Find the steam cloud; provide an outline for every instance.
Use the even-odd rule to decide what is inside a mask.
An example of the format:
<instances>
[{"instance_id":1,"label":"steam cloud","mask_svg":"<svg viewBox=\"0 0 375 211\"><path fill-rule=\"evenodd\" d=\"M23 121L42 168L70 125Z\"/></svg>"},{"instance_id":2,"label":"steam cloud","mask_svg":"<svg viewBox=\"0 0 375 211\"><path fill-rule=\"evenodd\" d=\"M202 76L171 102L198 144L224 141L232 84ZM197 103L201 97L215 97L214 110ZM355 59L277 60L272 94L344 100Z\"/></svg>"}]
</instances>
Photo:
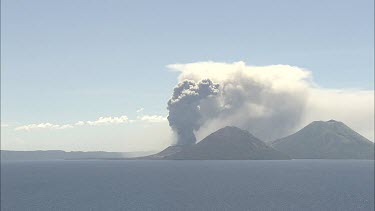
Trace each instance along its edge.
<instances>
[{"instance_id":1,"label":"steam cloud","mask_svg":"<svg viewBox=\"0 0 375 211\"><path fill-rule=\"evenodd\" d=\"M196 143L196 139L194 134L194 130L198 130L204 122L201 114L200 107L205 100L209 100L212 96L213 97L219 93L219 85L214 83L208 79L204 79L197 83L191 80L185 80L178 84L174 89L173 96L168 102L168 106L169 114L168 118L169 124L177 135L177 145L181 145L192 144Z\"/></svg>"},{"instance_id":2,"label":"steam cloud","mask_svg":"<svg viewBox=\"0 0 375 211\"><path fill-rule=\"evenodd\" d=\"M193 131L197 131L202 125L208 131L212 132L222 127L230 125L246 129L262 139L271 140L282 136L289 133L301 120L306 104L306 98L308 94L308 81L310 77L310 73L299 68L286 65L278 65L263 67L248 67L242 62L232 64L228 64L208 62L179 65L174 65L168 66L182 72L179 79L182 82L175 88L173 96L168 105L170 112L169 121L174 131L177 131L179 140L187 139L195 143L195 139ZM200 81L206 77L218 84L214 90L215 97L209 101L201 101L209 92L201 96L194 81ZM177 106L171 107L176 101L180 103Z\"/></svg>"},{"instance_id":3,"label":"steam cloud","mask_svg":"<svg viewBox=\"0 0 375 211\"><path fill-rule=\"evenodd\" d=\"M184 82L175 89L171 102L173 102L176 97L178 100L182 90L190 90L188 84L193 84L194 88L194 81L199 81L204 78L208 78L216 83L220 84L219 89L214 93L218 93L214 99L204 102L200 101L203 97L198 97L193 100L188 99L181 102L178 108L170 111L173 117L169 118L172 129L177 129L178 133L188 137L192 140L193 130L197 131L202 125L208 131L212 132L215 130L228 125L236 126L248 130L263 139L268 140L277 138L290 132L300 121L305 108L308 84L306 81L309 80L310 74L302 69L285 65L279 65L264 67L248 67L242 62L232 64L228 64L208 62L179 65L171 65L170 67L182 71L179 79ZM178 127L175 126L177 121L173 119L178 119ZM191 101L197 102L193 105ZM189 83L184 81L189 79Z\"/></svg>"},{"instance_id":4,"label":"steam cloud","mask_svg":"<svg viewBox=\"0 0 375 211\"><path fill-rule=\"evenodd\" d=\"M360 91L352 92L344 91L338 92L321 88L314 84L310 72L301 68L287 65L253 66L248 66L243 62L227 63L205 62L197 62L198 63L168 65L169 68L180 72L179 78L180 84L176 87L172 98L168 103L169 115L168 119L173 130L177 132L179 140L186 140L190 143L195 142L194 132L199 140L222 127L230 125L245 129L264 140L273 140L290 134L314 120L327 120L336 118L347 123L355 129L364 131L363 123L369 123L368 127L373 126L373 118L366 118L373 113L373 91ZM217 83L208 93L202 95L196 83L207 78L210 85ZM335 101L329 99L342 99L351 100L351 106L344 103L337 105ZM357 114L346 118L351 111ZM210 93L212 97L205 99ZM359 97L353 98L354 94ZM354 105L357 101L359 105ZM362 126L358 123L362 121Z\"/></svg>"}]
</instances>

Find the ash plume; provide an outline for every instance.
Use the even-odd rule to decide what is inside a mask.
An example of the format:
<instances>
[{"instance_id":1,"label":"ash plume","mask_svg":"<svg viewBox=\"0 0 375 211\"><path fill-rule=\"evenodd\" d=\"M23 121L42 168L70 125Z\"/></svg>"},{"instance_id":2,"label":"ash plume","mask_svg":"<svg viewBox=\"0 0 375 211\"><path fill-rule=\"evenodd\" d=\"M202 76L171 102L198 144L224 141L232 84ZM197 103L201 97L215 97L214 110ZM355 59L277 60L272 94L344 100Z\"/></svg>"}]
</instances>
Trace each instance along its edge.
<instances>
[{"instance_id":1,"label":"ash plume","mask_svg":"<svg viewBox=\"0 0 375 211\"><path fill-rule=\"evenodd\" d=\"M202 99L196 105L200 107L193 112L196 118L191 117L191 112L171 112L175 115L182 115L174 118L183 121L190 120L189 124L195 126L189 128L189 134L193 137L192 129L198 140L202 139L213 132L225 126L235 126L247 130L256 136L266 141L284 137L300 129L307 124L316 120L337 119L346 122L355 129L366 135L370 140L374 140L374 90L350 90L340 89L336 90L318 87L313 81L311 72L299 67L287 65L250 66L241 61L232 63L208 62L199 62L184 64L174 64L167 67L180 73L178 78L179 82L190 81L198 81L209 79L217 84L214 96ZM179 96L177 89L175 95L171 100Z\"/></svg>"},{"instance_id":2,"label":"ash plume","mask_svg":"<svg viewBox=\"0 0 375 211\"><path fill-rule=\"evenodd\" d=\"M204 122L203 120L200 106L205 102L209 102L211 98L219 94L219 84L214 84L211 80L207 79L203 79L198 82L191 80L185 80L179 83L174 89L172 97L168 102L167 108L169 112L168 118L169 124L177 136L177 141L176 145L196 144L196 138L194 132L199 129Z\"/></svg>"},{"instance_id":3,"label":"ash plume","mask_svg":"<svg viewBox=\"0 0 375 211\"><path fill-rule=\"evenodd\" d=\"M181 72L178 80L183 81L176 89L172 100L180 96L181 91L186 89L192 81L199 81L207 78L219 84L215 90L216 95L214 99L205 101L193 100L194 104L192 105L189 99L196 96L187 96L183 95L189 103L185 102L178 106L178 112L171 109L169 114L174 117L170 119L170 124L172 128L177 126L180 133L187 133L183 128L188 128L189 133L183 136L192 136L194 130L198 138L200 139L221 128L227 126L236 126L249 131L258 137L264 140L272 140L287 135L300 124L304 115L310 86L310 73L300 68L286 65L276 65L261 67L246 66L244 62L233 63L233 64L209 62L198 63L169 65L169 67L177 70ZM181 123L175 124L178 119ZM197 108L198 104L200 109ZM191 82L185 82L187 80Z\"/></svg>"}]
</instances>

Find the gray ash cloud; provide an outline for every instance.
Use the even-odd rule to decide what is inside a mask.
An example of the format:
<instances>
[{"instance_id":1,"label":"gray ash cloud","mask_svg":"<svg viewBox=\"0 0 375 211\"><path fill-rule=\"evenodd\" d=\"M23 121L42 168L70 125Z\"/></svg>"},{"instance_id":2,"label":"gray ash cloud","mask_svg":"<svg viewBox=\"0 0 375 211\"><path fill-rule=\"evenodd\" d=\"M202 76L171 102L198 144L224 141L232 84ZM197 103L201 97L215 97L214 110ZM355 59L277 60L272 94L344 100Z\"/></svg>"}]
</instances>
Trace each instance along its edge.
<instances>
[{"instance_id":1,"label":"gray ash cloud","mask_svg":"<svg viewBox=\"0 0 375 211\"><path fill-rule=\"evenodd\" d=\"M179 83L174 89L173 94L171 98L168 102L168 107L169 113L168 118L169 124L177 136L177 141L176 145L185 145L192 144L196 143L196 138L193 131L197 131L204 122L204 119L201 110L201 104L209 102L210 98L213 98L219 94L219 84L213 83L210 79L205 79L198 82L191 80L185 80Z\"/></svg>"}]
</instances>

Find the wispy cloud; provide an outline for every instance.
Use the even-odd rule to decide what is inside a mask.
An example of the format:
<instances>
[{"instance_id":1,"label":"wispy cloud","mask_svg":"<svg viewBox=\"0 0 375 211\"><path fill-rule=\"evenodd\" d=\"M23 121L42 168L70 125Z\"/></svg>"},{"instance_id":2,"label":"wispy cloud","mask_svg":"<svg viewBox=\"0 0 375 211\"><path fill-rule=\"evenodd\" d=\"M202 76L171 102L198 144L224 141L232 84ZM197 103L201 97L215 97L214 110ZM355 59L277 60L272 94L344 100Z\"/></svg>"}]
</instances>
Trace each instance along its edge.
<instances>
[{"instance_id":1,"label":"wispy cloud","mask_svg":"<svg viewBox=\"0 0 375 211\"><path fill-rule=\"evenodd\" d=\"M167 121L167 117L158 115L141 115L143 116L139 116L138 115L137 120L142 121L155 123L156 122L162 122Z\"/></svg>"},{"instance_id":2,"label":"wispy cloud","mask_svg":"<svg viewBox=\"0 0 375 211\"><path fill-rule=\"evenodd\" d=\"M91 121L85 121L81 120L71 124L65 124L59 125L61 124L43 123L33 124L23 125L15 128L16 131L24 130L25 131L29 131L37 129L68 129L81 126L93 126L112 125L129 123L138 122L143 122L156 123L166 121L167 119L166 117L158 115L141 115L136 117L138 118L134 119L129 119L128 116L124 115L123 116L115 117L110 116L108 117L99 117L98 119Z\"/></svg>"},{"instance_id":3,"label":"wispy cloud","mask_svg":"<svg viewBox=\"0 0 375 211\"><path fill-rule=\"evenodd\" d=\"M86 121L85 124L90 125L96 126L97 125L103 125L116 124L127 123L129 122L129 118L126 116L121 116L119 117L101 117L98 119L94 121ZM80 121L76 123L80 123L83 121Z\"/></svg>"},{"instance_id":4,"label":"wispy cloud","mask_svg":"<svg viewBox=\"0 0 375 211\"><path fill-rule=\"evenodd\" d=\"M38 124L32 124L20 126L15 128L16 131L20 130L24 130L29 131L35 129L64 129L73 128L73 126L69 124L62 125L47 123L40 123Z\"/></svg>"},{"instance_id":5,"label":"wispy cloud","mask_svg":"<svg viewBox=\"0 0 375 211\"><path fill-rule=\"evenodd\" d=\"M139 113L143 111L144 109L145 108L140 108L135 112Z\"/></svg>"},{"instance_id":6,"label":"wispy cloud","mask_svg":"<svg viewBox=\"0 0 375 211\"><path fill-rule=\"evenodd\" d=\"M1 123L1 127L9 127L9 124L3 123Z\"/></svg>"},{"instance_id":7,"label":"wispy cloud","mask_svg":"<svg viewBox=\"0 0 375 211\"><path fill-rule=\"evenodd\" d=\"M85 122L83 121L79 121L74 124L76 126L80 126L85 125Z\"/></svg>"}]
</instances>

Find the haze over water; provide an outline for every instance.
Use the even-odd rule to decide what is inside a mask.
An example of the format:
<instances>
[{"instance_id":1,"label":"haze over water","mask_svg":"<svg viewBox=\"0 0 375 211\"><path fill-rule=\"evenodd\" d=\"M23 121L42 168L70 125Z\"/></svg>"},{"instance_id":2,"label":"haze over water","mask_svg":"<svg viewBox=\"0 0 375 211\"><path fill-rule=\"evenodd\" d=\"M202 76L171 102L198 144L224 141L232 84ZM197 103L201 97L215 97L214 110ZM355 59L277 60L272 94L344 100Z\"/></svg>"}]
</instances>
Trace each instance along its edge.
<instances>
[{"instance_id":1,"label":"haze over water","mask_svg":"<svg viewBox=\"0 0 375 211\"><path fill-rule=\"evenodd\" d=\"M287 161L44 161L22 162L3 162L1 166L1 210L131 210L267 210L374 210L374 161L370 160L289 160Z\"/></svg>"}]
</instances>

